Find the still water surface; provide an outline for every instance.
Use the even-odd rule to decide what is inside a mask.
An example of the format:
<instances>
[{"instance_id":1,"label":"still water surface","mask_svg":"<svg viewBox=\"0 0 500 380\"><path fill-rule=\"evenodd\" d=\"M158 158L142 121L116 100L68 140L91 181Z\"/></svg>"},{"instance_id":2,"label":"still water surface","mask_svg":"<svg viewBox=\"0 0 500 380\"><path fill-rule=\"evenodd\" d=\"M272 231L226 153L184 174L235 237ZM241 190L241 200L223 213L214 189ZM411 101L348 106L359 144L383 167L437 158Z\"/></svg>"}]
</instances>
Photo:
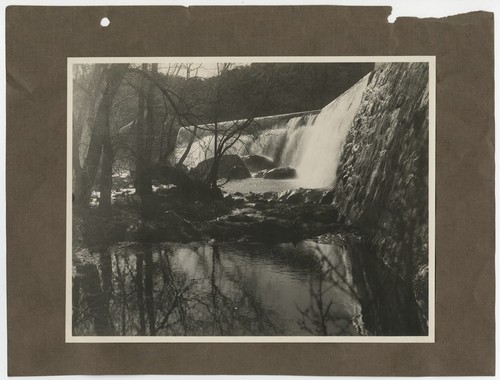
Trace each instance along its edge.
<instances>
[{"instance_id":1,"label":"still water surface","mask_svg":"<svg viewBox=\"0 0 500 380\"><path fill-rule=\"evenodd\" d=\"M223 243L215 245L203 243L181 244L168 243L148 244L126 242L92 250L78 249L73 256L73 336L89 335L248 336L366 335L405 336L426 335L426 327L420 325L417 305L410 286L392 274L368 252L358 251L344 241L334 239L328 244L321 244L311 241L302 241L295 246L291 243L272 245L260 243Z\"/></svg>"},{"instance_id":2,"label":"still water surface","mask_svg":"<svg viewBox=\"0 0 500 380\"><path fill-rule=\"evenodd\" d=\"M74 335L357 335L364 332L360 316L361 309L354 292L348 255L343 247L304 241L295 246L291 244L268 245L248 243L211 245L197 244L152 244L122 243L97 251L82 250L75 253L73 279Z\"/></svg>"},{"instance_id":3,"label":"still water surface","mask_svg":"<svg viewBox=\"0 0 500 380\"><path fill-rule=\"evenodd\" d=\"M298 179L294 179L274 180L259 178L249 178L247 179L230 181L222 186L223 189L229 193L234 193L238 192L243 193L249 193L280 192L293 189L297 189L305 185Z\"/></svg>"}]
</instances>

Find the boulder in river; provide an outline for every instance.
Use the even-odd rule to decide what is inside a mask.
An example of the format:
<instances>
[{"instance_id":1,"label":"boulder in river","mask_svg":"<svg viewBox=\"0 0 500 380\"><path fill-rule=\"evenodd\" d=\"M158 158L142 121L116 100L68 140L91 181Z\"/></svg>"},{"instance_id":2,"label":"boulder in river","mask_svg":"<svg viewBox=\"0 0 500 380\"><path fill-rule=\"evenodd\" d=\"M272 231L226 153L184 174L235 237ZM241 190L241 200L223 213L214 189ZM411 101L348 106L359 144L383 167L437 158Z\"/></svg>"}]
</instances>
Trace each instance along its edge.
<instances>
[{"instance_id":1,"label":"boulder in river","mask_svg":"<svg viewBox=\"0 0 500 380\"><path fill-rule=\"evenodd\" d=\"M233 166L229 173L228 179L232 179L233 180L250 178L251 174L246 166Z\"/></svg>"},{"instance_id":2,"label":"boulder in river","mask_svg":"<svg viewBox=\"0 0 500 380\"><path fill-rule=\"evenodd\" d=\"M291 179L296 178L296 171L294 168L288 167L282 167L278 168L272 169L265 173L263 178L266 179Z\"/></svg>"},{"instance_id":3,"label":"boulder in river","mask_svg":"<svg viewBox=\"0 0 500 380\"><path fill-rule=\"evenodd\" d=\"M265 174L269 171L267 170L262 170L257 172L252 176L255 178L264 178Z\"/></svg>"},{"instance_id":4,"label":"boulder in river","mask_svg":"<svg viewBox=\"0 0 500 380\"><path fill-rule=\"evenodd\" d=\"M267 157L259 155L249 155L242 157L244 163L250 172L254 173L259 172L263 170L267 170L277 168L273 160Z\"/></svg>"},{"instance_id":5,"label":"boulder in river","mask_svg":"<svg viewBox=\"0 0 500 380\"><path fill-rule=\"evenodd\" d=\"M218 170L218 179L224 178L229 179L241 179L250 178L251 174L241 158L237 155L225 155L220 158ZM191 170L190 174L196 178L200 179L204 179L209 173L213 164L214 160L212 157L199 163L196 167Z\"/></svg>"}]
</instances>

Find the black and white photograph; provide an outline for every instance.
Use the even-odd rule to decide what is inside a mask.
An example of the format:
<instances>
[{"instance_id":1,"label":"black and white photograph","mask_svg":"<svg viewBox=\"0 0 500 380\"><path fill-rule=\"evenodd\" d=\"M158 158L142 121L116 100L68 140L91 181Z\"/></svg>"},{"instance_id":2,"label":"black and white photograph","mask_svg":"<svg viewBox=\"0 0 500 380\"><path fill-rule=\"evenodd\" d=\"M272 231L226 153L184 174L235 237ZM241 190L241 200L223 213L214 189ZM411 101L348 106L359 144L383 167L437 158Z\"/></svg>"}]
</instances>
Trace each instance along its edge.
<instances>
[{"instance_id":1,"label":"black and white photograph","mask_svg":"<svg viewBox=\"0 0 500 380\"><path fill-rule=\"evenodd\" d=\"M435 100L435 57L256 57L68 58L68 95L66 342L434 342Z\"/></svg>"}]
</instances>

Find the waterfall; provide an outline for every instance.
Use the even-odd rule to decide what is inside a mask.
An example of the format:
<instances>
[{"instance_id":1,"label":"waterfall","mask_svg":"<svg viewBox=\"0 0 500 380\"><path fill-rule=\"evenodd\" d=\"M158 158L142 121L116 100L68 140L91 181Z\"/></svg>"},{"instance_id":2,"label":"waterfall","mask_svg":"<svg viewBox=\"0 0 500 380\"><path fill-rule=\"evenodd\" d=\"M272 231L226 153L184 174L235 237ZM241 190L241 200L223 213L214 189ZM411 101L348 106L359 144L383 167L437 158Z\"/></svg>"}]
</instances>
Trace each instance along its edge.
<instances>
[{"instance_id":1,"label":"waterfall","mask_svg":"<svg viewBox=\"0 0 500 380\"><path fill-rule=\"evenodd\" d=\"M295 167L303 186L312 188L333 186L335 180L338 163L346 137L362 99L364 91L368 83L368 74L347 91L323 108L312 124L304 129L294 160L298 163Z\"/></svg>"},{"instance_id":2,"label":"waterfall","mask_svg":"<svg viewBox=\"0 0 500 380\"><path fill-rule=\"evenodd\" d=\"M318 111L313 111L308 114L283 118L284 115L275 116L277 121L270 128L262 130L258 135L242 135L239 140L228 150L226 154L236 154L241 156L253 154L266 156L272 159L278 164L282 166L290 166L294 153L292 147L298 146L298 139L302 133L302 127L310 125L317 115ZM193 144L185 164L189 167L194 167L200 162L209 158L213 157L213 135L206 135L196 140ZM184 130L181 130L178 139L178 147L176 151L177 158L181 157L190 134ZM271 119L271 117L260 118L261 119Z\"/></svg>"},{"instance_id":3,"label":"waterfall","mask_svg":"<svg viewBox=\"0 0 500 380\"><path fill-rule=\"evenodd\" d=\"M266 156L274 160L277 165L282 167L289 166L296 169L301 186L308 188L322 188L332 186L335 180L337 167L346 137L362 99L364 91L368 83L369 73L352 87L323 108L320 112L302 113L298 116L291 115L287 118L282 115L277 115L275 124L265 128L256 136L244 135L228 150L227 154L249 155L254 154ZM185 162L189 168L204 160L213 156L213 136L204 136L194 142L187 160ZM178 149L177 154L179 158L185 148L182 144ZM274 117L267 117L268 122ZM181 138L186 141L186 135Z\"/></svg>"}]
</instances>

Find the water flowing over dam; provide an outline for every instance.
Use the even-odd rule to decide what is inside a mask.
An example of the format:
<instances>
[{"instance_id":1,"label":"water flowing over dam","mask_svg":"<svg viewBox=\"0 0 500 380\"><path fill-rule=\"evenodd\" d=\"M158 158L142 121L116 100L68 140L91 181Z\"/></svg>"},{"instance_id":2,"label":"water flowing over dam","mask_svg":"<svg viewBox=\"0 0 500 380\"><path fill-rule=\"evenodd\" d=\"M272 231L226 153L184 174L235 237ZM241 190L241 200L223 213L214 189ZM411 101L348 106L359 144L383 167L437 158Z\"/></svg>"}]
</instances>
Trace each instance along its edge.
<instances>
[{"instance_id":1,"label":"water flowing over dam","mask_svg":"<svg viewBox=\"0 0 500 380\"><path fill-rule=\"evenodd\" d=\"M322 188L332 186L335 180L339 158L350 126L358 109L369 80L369 73L357 83L322 109L319 113L315 111L286 119L280 115L276 116L277 122L269 128L257 132L243 135L228 152L228 154L248 155L255 154L270 157L279 167L291 167L296 169L300 186L310 188ZM193 143L189 157L186 161L187 166L194 166L205 159L212 157L213 136L207 136L199 139ZM183 148L178 153L182 154Z\"/></svg>"},{"instance_id":2,"label":"water flowing over dam","mask_svg":"<svg viewBox=\"0 0 500 380\"><path fill-rule=\"evenodd\" d=\"M363 94L368 82L368 75L353 87L324 108L309 127L304 129L304 132L300 142L297 147L297 169L299 177L307 187L324 187L333 185L335 179L339 159L346 137L362 98Z\"/></svg>"}]
</instances>

